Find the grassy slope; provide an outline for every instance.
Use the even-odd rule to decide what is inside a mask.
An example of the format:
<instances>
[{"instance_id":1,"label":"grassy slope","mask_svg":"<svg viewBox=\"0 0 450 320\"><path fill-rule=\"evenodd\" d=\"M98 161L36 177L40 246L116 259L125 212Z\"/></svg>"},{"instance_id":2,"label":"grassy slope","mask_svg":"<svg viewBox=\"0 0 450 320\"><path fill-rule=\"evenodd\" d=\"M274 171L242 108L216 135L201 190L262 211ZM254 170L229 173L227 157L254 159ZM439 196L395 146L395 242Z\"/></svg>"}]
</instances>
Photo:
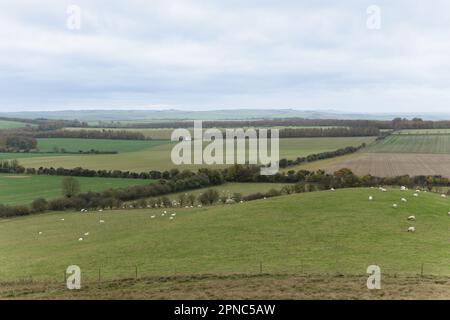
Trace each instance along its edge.
<instances>
[{"instance_id":1,"label":"grassy slope","mask_svg":"<svg viewBox=\"0 0 450 320\"><path fill-rule=\"evenodd\" d=\"M389 153L409 153L444 154L450 153L450 135L428 135L392 135L383 140L371 145L366 151L368 152Z\"/></svg>"},{"instance_id":2,"label":"grassy slope","mask_svg":"<svg viewBox=\"0 0 450 320\"><path fill-rule=\"evenodd\" d=\"M185 192L181 192L168 195L169 198L176 200L179 195L184 193L198 195L206 190L210 189L214 189L218 191L221 196L231 196L235 193L240 193L245 196L253 193L262 192L266 192L272 189L281 190L282 187L291 184L275 183L229 183L225 184L208 188L203 188Z\"/></svg>"},{"instance_id":3,"label":"grassy slope","mask_svg":"<svg viewBox=\"0 0 450 320\"><path fill-rule=\"evenodd\" d=\"M79 265L85 278L95 279L101 266L103 278L134 276L134 265L139 265L140 276L207 273L258 273L261 260L265 272L298 272L301 268L308 273L338 272L364 274L368 265L378 264L385 273L415 274L420 271L420 263L425 263L425 273L449 275L448 262L450 258L448 243L450 219L447 215L450 200L441 198L435 194L421 194L419 198L412 198L412 191L404 192L393 190L383 193L375 189L347 189L288 196L228 206L176 210L177 216L174 221L160 215L162 211L157 209L83 214L77 213L55 213L0 221L0 280L11 280L24 278L60 280L66 267L72 264ZM417 223L408 223L405 218L411 214L417 215ZM415 234L407 233L406 228L413 224L418 228ZM82 243L77 240L85 232L91 233ZM400 203L400 197L405 197L410 201L405 204ZM391 208L394 201L400 205L398 209ZM368 202L368 195L374 195L374 201ZM159 215L156 219L149 218L153 214ZM104 224L99 223L100 218L105 220Z\"/></svg>"},{"instance_id":4,"label":"grassy slope","mask_svg":"<svg viewBox=\"0 0 450 320\"><path fill-rule=\"evenodd\" d=\"M49 166L71 168L76 167L81 165L86 168L95 169L115 169L136 171L161 170L166 170L174 167L170 157L173 144L164 144L144 150L114 155L78 155L74 156L44 157L36 157L22 158L21 163L27 167L32 167ZM375 138L357 138L305 138L283 139L280 142L280 157L294 158L320 152L329 151L344 147L351 145L357 146L364 142L371 142ZM203 165L191 165L189 166L179 166L182 168L195 169Z\"/></svg>"},{"instance_id":5,"label":"grassy slope","mask_svg":"<svg viewBox=\"0 0 450 320\"><path fill-rule=\"evenodd\" d=\"M0 174L0 203L5 204L26 204L41 196L47 199L56 198L61 196L62 184L63 177L53 176L30 176L20 175ZM129 179L101 178L78 177L76 178L80 183L81 191L99 191L114 188L124 187L133 185L150 184L151 180Z\"/></svg>"}]
</instances>

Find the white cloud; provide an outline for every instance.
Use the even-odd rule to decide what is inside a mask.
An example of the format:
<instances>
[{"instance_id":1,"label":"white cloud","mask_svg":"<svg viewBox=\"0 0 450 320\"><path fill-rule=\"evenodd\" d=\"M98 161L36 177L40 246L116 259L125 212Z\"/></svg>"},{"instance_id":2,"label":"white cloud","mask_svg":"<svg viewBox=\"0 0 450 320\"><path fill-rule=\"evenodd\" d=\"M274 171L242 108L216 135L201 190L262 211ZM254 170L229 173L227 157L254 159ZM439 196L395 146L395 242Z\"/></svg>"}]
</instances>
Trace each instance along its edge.
<instances>
[{"instance_id":1,"label":"white cloud","mask_svg":"<svg viewBox=\"0 0 450 320\"><path fill-rule=\"evenodd\" d=\"M265 107L333 108L348 111L386 111L444 111L449 100L450 39L449 3L441 0L430 3L419 1L378 1L382 11L381 30L367 30L366 25L366 7L372 3L354 0L334 4L328 1L244 1L168 0L114 2L106 1L74 1L82 10L82 30L73 32L66 28L66 7L72 2L44 0L34 5L24 0L0 4L0 110L44 108L130 106L161 105L180 108Z\"/></svg>"}]
</instances>

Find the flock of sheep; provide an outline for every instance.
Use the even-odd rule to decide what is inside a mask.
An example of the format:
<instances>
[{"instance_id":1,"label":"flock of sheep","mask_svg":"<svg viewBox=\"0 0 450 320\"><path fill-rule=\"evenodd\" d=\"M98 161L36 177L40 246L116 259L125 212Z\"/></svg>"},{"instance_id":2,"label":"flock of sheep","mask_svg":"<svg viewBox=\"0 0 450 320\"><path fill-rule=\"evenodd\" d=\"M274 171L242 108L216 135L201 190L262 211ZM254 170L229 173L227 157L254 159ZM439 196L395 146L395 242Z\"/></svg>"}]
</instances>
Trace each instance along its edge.
<instances>
[{"instance_id":1,"label":"flock of sheep","mask_svg":"<svg viewBox=\"0 0 450 320\"><path fill-rule=\"evenodd\" d=\"M408 226L407 232L412 232L413 234L416 230L416 228L414 226L410 226L409 228ZM407 220L413 222L411 221L416 221L416 217L413 215L411 215L407 217ZM421 191L417 189L413 195L414 197L418 197L420 192ZM404 186L401 186L400 189L402 191L408 191L408 188ZM384 187L379 187L379 190L382 192L387 192L387 189L383 188ZM401 198L400 201L406 203L407 201L407 199L405 198ZM395 202L392 206L394 207L392 208L398 208L398 206ZM369 201L371 201L374 199L373 196L369 196ZM441 196L442 198L446 198L448 197L444 194L442 194ZM448 212L449 217L450 216L450 212Z\"/></svg>"}]
</instances>

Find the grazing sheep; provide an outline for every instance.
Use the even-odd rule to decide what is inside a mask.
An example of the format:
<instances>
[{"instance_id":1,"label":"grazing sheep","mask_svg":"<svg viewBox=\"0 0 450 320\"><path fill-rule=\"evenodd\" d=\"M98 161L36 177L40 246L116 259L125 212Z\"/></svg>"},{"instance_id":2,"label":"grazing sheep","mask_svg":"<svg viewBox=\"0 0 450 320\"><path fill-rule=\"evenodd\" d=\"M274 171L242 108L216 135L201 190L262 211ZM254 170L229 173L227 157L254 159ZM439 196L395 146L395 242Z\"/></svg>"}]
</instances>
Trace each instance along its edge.
<instances>
[{"instance_id":1,"label":"grazing sheep","mask_svg":"<svg viewBox=\"0 0 450 320\"><path fill-rule=\"evenodd\" d=\"M99 220L99 223L104 223L106 221L103 220Z\"/></svg>"},{"instance_id":2,"label":"grazing sheep","mask_svg":"<svg viewBox=\"0 0 450 320\"><path fill-rule=\"evenodd\" d=\"M170 217L170 220L173 220L174 218L175 217Z\"/></svg>"},{"instance_id":3,"label":"grazing sheep","mask_svg":"<svg viewBox=\"0 0 450 320\"><path fill-rule=\"evenodd\" d=\"M61 221L64 221L66 219L62 218L61 217Z\"/></svg>"},{"instance_id":4,"label":"grazing sheep","mask_svg":"<svg viewBox=\"0 0 450 320\"><path fill-rule=\"evenodd\" d=\"M410 232L414 233L416 231L415 227L409 227L407 231Z\"/></svg>"},{"instance_id":5,"label":"grazing sheep","mask_svg":"<svg viewBox=\"0 0 450 320\"><path fill-rule=\"evenodd\" d=\"M335 189L333 188L329 189L332 191L335 191Z\"/></svg>"},{"instance_id":6,"label":"grazing sheep","mask_svg":"<svg viewBox=\"0 0 450 320\"><path fill-rule=\"evenodd\" d=\"M163 217L166 215L163 213L160 215Z\"/></svg>"},{"instance_id":7,"label":"grazing sheep","mask_svg":"<svg viewBox=\"0 0 450 320\"><path fill-rule=\"evenodd\" d=\"M41 235L44 233L42 232L37 233L40 235Z\"/></svg>"},{"instance_id":8,"label":"grazing sheep","mask_svg":"<svg viewBox=\"0 0 450 320\"><path fill-rule=\"evenodd\" d=\"M201 208L203 206L199 204L198 207L199 208Z\"/></svg>"},{"instance_id":9,"label":"grazing sheep","mask_svg":"<svg viewBox=\"0 0 450 320\"><path fill-rule=\"evenodd\" d=\"M98 212L103 212L103 209L99 209L101 210L98 210Z\"/></svg>"},{"instance_id":10,"label":"grazing sheep","mask_svg":"<svg viewBox=\"0 0 450 320\"><path fill-rule=\"evenodd\" d=\"M401 198L402 203L403 202L407 202L407 201L405 198Z\"/></svg>"},{"instance_id":11,"label":"grazing sheep","mask_svg":"<svg viewBox=\"0 0 450 320\"><path fill-rule=\"evenodd\" d=\"M448 212L449 217L450 216L450 212Z\"/></svg>"},{"instance_id":12,"label":"grazing sheep","mask_svg":"<svg viewBox=\"0 0 450 320\"><path fill-rule=\"evenodd\" d=\"M418 193L414 193L413 195L414 197L418 197L419 196Z\"/></svg>"},{"instance_id":13,"label":"grazing sheep","mask_svg":"<svg viewBox=\"0 0 450 320\"><path fill-rule=\"evenodd\" d=\"M151 218L152 219L156 218L156 216L154 215L152 215Z\"/></svg>"},{"instance_id":14,"label":"grazing sheep","mask_svg":"<svg viewBox=\"0 0 450 320\"><path fill-rule=\"evenodd\" d=\"M88 236L89 234L89 232L87 232L83 234L85 235L83 236Z\"/></svg>"},{"instance_id":15,"label":"grazing sheep","mask_svg":"<svg viewBox=\"0 0 450 320\"><path fill-rule=\"evenodd\" d=\"M167 214L167 211L164 211L164 214Z\"/></svg>"},{"instance_id":16,"label":"grazing sheep","mask_svg":"<svg viewBox=\"0 0 450 320\"><path fill-rule=\"evenodd\" d=\"M415 221L416 219L417 218L413 215L411 216L410 216L406 219L410 221Z\"/></svg>"},{"instance_id":17,"label":"grazing sheep","mask_svg":"<svg viewBox=\"0 0 450 320\"><path fill-rule=\"evenodd\" d=\"M441 195L442 198L446 198L447 196L444 194Z\"/></svg>"},{"instance_id":18,"label":"grazing sheep","mask_svg":"<svg viewBox=\"0 0 450 320\"><path fill-rule=\"evenodd\" d=\"M176 215L176 213L171 214L172 217L175 217Z\"/></svg>"},{"instance_id":19,"label":"grazing sheep","mask_svg":"<svg viewBox=\"0 0 450 320\"><path fill-rule=\"evenodd\" d=\"M401 186L400 190L401 188L401 191L405 191L408 189L404 186Z\"/></svg>"},{"instance_id":20,"label":"grazing sheep","mask_svg":"<svg viewBox=\"0 0 450 320\"><path fill-rule=\"evenodd\" d=\"M78 240L79 241L83 241L83 238L80 237Z\"/></svg>"},{"instance_id":21,"label":"grazing sheep","mask_svg":"<svg viewBox=\"0 0 450 320\"><path fill-rule=\"evenodd\" d=\"M419 193L421 191L418 189L414 192Z\"/></svg>"},{"instance_id":22,"label":"grazing sheep","mask_svg":"<svg viewBox=\"0 0 450 320\"><path fill-rule=\"evenodd\" d=\"M373 199L373 197L371 196L369 196L369 201L372 201Z\"/></svg>"},{"instance_id":23,"label":"grazing sheep","mask_svg":"<svg viewBox=\"0 0 450 320\"><path fill-rule=\"evenodd\" d=\"M397 208L398 207L397 204L393 204L393 208Z\"/></svg>"}]
</instances>

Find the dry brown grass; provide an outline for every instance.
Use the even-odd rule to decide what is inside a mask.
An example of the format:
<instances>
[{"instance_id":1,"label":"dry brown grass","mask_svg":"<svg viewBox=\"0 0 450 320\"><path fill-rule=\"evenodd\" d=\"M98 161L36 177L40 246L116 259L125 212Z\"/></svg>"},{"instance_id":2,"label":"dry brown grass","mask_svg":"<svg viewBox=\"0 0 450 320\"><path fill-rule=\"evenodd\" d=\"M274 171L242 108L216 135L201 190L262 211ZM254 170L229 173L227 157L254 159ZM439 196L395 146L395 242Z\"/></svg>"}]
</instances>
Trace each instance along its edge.
<instances>
[{"instance_id":1,"label":"dry brown grass","mask_svg":"<svg viewBox=\"0 0 450 320\"><path fill-rule=\"evenodd\" d=\"M182 300L193 299L268 299L272 300L287 299L303 300L308 299L450 299L450 278L444 277L408 277L382 276L382 290L368 290L366 286L367 276L311 275L297 275L281 274L277 275L264 274L260 275L238 275L216 276L212 275L194 276L181 276L162 278L150 278L121 280L98 283L84 284L81 291L69 291L60 283L36 283L28 282L0 284L0 298L5 299L148 299L163 300L178 299Z\"/></svg>"}]
</instances>

